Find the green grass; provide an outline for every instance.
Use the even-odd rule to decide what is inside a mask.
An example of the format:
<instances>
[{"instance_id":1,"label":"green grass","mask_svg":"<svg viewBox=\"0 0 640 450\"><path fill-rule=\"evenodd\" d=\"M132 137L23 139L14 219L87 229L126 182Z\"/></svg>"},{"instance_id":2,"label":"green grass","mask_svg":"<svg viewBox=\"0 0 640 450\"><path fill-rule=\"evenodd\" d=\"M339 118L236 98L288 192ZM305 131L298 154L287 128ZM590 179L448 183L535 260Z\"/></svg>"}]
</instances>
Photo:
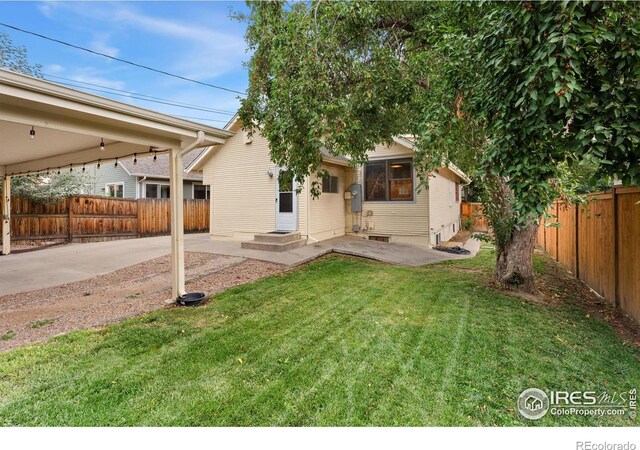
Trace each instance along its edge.
<instances>
[{"instance_id":1,"label":"green grass","mask_svg":"<svg viewBox=\"0 0 640 450\"><path fill-rule=\"evenodd\" d=\"M621 342L610 326L589 318L576 305L542 306L495 293L486 283L492 271L492 256L487 250L474 259L416 268L396 267L374 262L330 256L299 270L232 289L214 297L207 307L163 310L99 330L70 333L44 344L0 354L0 425L285 425L636 425L629 418L546 417L536 422L521 419L515 407L518 395L524 388L625 391L640 384L640 351Z\"/></svg>"}]
</instances>

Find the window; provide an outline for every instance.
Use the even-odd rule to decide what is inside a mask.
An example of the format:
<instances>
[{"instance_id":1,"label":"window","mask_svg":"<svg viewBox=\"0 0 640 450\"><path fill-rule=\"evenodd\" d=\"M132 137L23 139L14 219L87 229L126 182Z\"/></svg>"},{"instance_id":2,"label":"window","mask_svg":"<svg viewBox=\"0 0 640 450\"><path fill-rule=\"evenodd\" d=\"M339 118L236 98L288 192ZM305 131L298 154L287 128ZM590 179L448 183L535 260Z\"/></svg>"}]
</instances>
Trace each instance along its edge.
<instances>
[{"instance_id":1,"label":"window","mask_svg":"<svg viewBox=\"0 0 640 450\"><path fill-rule=\"evenodd\" d=\"M395 160L377 161L365 164L365 201L409 201L413 200L413 169L411 160Z\"/></svg>"},{"instance_id":2,"label":"window","mask_svg":"<svg viewBox=\"0 0 640 450\"><path fill-rule=\"evenodd\" d=\"M457 181L455 184L455 199L456 203L460 202L460 185Z\"/></svg>"},{"instance_id":3,"label":"window","mask_svg":"<svg viewBox=\"0 0 640 450\"><path fill-rule=\"evenodd\" d=\"M144 188L144 198L157 198L166 199L170 198L170 187L168 184L154 183L145 183Z\"/></svg>"},{"instance_id":4,"label":"window","mask_svg":"<svg viewBox=\"0 0 640 450\"><path fill-rule=\"evenodd\" d=\"M209 199L210 197L210 186L208 185L197 184L193 184L193 198L196 199Z\"/></svg>"},{"instance_id":5,"label":"window","mask_svg":"<svg viewBox=\"0 0 640 450\"><path fill-rule=\"evenodd\" d=\"M339 193L338 182L338 176L327 175L323 176L322 183L322 193Z\"/></svg>"},{"instance_id":6,"label":"window","mask_svg":"<svg viewBox=\"0 0 640 450\"><path fill-rule=\"evenodd\" d=\"M125 183L122 182L118 183L110 183L105 185L105 195L110 197L123 198L124 194L124 184Z\"/></svg>"}]
</instances>

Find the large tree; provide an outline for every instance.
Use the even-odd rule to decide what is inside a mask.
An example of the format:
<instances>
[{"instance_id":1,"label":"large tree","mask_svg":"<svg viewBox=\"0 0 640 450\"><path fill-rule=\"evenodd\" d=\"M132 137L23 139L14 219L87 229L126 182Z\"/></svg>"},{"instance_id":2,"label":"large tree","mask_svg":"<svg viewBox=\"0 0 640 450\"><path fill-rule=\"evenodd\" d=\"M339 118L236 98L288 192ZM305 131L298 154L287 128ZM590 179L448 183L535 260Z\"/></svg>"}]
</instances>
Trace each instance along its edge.
<instances>
[{"instance_id":1,"label":"large tree","mask_svg":"<svg viewBox=\"0 0 640 450\"><path fill-rule=\"evenodd\" d=\"M246 39L253 54L249 63L250 86L239 115L250 130L258 128L270 143L272 159L301 178L319 168L322 146L337 155L347 155L360 164L377 143L389 143L395 134L411 133L417 136L416 168L423 181L444 162L452 161L481 179L485 190L483 203L495 235L497 250L496 280L503 286L533 290L532 255L538 219L557 195L564 195L565 177L586 166L595 179L615 175L627 184L639 182L640 102L640 6L636 3L561 2L519 3L349 2L316 1L309 3L251 2Z\"/></svg>"}]
</instances>

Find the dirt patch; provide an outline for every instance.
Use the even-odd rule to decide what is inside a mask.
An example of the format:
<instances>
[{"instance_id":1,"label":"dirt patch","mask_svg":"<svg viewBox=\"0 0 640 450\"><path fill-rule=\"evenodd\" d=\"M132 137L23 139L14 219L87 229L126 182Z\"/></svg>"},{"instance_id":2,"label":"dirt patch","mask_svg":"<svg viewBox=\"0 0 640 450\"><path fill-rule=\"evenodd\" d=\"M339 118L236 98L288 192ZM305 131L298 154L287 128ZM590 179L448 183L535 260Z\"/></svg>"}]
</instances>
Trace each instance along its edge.
<instances>
[{"instance_id":1,"label":"dirt patch","mask_svg":"<svg viewBox=\"0 0 640 450\"><path fill-rule=\"evenodd\" d=\"M640 325L623 312L617 309L611 304L592 290L583 282L579 280L570 272L546 254L535 251L544 258L544 272L536 275L536 288L538 292L534 294L515 291L509 291L499 290L494 282L490 281L488 285L502 294L515 297L529 302L552 307L565 303L573 304L583 309L586 317L590 317L611 324L617 334L624 341L640 349Z\"/></svg>"},{"instance_id":2,"label":"dirt patch","mask_svg":"<svg viewBox=\"0 0 640 450\"><path fill-rule=\"evenodd\" d=\"M37 290L24 293L0 296L0 352L30 343L42 341L56 335L79 329L92 328L166 306L171 297L170 280L171 262L168 255L82 281L51 288ZM242 258L201 253L185 253L186 286L188 291L214 293L267 276L285 271L287 267L276 264Z\"/></svg>"}]
</instances>

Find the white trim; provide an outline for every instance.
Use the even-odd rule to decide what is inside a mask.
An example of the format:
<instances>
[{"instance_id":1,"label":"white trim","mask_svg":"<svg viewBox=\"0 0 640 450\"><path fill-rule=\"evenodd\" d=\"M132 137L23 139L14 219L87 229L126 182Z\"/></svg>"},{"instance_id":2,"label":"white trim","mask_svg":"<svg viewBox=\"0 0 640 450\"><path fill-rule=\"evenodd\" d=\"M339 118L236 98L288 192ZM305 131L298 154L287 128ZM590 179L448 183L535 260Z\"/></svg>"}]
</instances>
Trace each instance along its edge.
<instances>
[{"instance_id":1,"label":"white trim","mask_svg":"<svg viewBox=\"0 0 640 450\"><path fill-rule=\"evenodd\" d=\"M142 183L142 189L143 187L141 198L149 198L147 197L146 196L146 186L150 184L155 184L159 186L170 186L171 184L170 182L151 180L146 180ZM152 198L158 199L162 199L164 197L161 197L157 196ZM162 190L158 189L158 194L160 194ZM170 191L170 195L171 197L171 193Z\"/></svg>"},{"instance_id":2,"label":"white trim","mask_svg":"<svg viewBox=\"0 0 640 450\"><path fill-rule=\"evenodd\" d=\"M276 231L297 231L298 229L299 216L298 209L298 198L297 189L299 184L295 179L292 184L292 213L280 213L279 208L279 193L280 195L279 186L279 171L284 168L280 167L276 167L275 174L275 197L276 201L274 202L275 224ZM293 228L287 227L286 221L282 227L283 222L278 220L281 214L292 214L293 218L292 224ZM289 192L288 190L283 192Z\"/></svg>"},{"instance_id":3,"label":"white trim","mask_svg":"<svg viewBox=\"0 0 640 450\"><path fill-rule=\"evenodd\" d=\"M210 200L211 199L211 195L210 194L211 190L210 185L205 184L202 182L201 182L196 181L192 182L192 194L191 198L195 200L195 187L196 185L201 186L205 186L208 197L204 199L206 200Z\"/></svg>"},{"instance_id":4,"label":"white trim","mask_svg":"<svg viewBox=\"0 0 640 450\"><path fill-rule=\"evenodd\" d=\"M113 182L105 183L105 196L107 196L115 198L126 198L125 195L125 182L123 181L119 181L121 182ZM111 196L107 194L108 190L108 187L112 185L118 185L122 186L122 197Z\"/></svg>"}]
</instances>

